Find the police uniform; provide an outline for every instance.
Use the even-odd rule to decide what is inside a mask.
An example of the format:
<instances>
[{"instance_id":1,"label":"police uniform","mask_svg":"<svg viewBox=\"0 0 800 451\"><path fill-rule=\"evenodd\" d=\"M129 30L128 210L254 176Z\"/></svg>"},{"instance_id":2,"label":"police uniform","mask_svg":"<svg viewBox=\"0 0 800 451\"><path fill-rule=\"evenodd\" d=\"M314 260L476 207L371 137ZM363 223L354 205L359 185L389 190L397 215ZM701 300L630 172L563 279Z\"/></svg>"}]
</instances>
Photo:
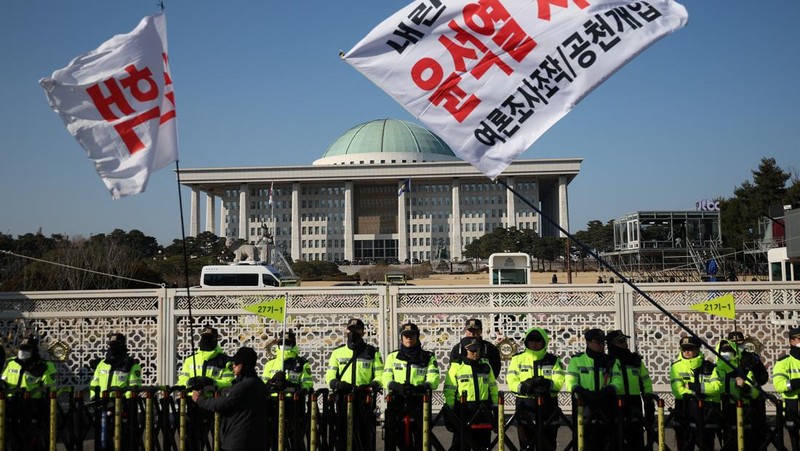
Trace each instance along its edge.
<instances>
[{"instance_id":1,"label":"police uniform","mask_svg":"<svg viewBox=\"0 0 800 451\"><path fill-rule=\"evenodd\" d=\"M697 337L681 337L679 357L670 367L670 382L675 401L675 409L678 419L678 423L675 427L676 440L679 449L684 449L684 445L691 446L687 442L690 432L687 422L697 422L700 413L695 402L687 404L684 398L689 396L702 400L713 401L718 399L722 386L715 365L705 359L700 347L702 343ZM714 438L713 433L706 431L700 431L700 435L705 444L706 449L712 449ZM697 356L689 358L684 358L683 351L697 349ZM711 403L706 403L704 408L713 408Z\"/></svg>"},{"instance_id":2,"label":"police uniform","mask_svg":"<svg viewBox=\"0 0 800 451\"><path fill-rule=\"evenodd\" d=\"M775 389L782 396L788 433L794 450L800 449L800 407L798 398L800 398L800 327L796 327L789 330L789 336L791 348L788 354L782 356L776 361L772 371L772 378Z\"/></svg>"},{"instance_id":3,"label":"police uniform","mask_svg":"<svg viewBox=\"0 0 800 451\"><path fill-rule=\"evenodd\" d=\"M565 378L565 390L579 397L584 403L584 413L586 425L587 436L592 438L586 441L586 450L602 449L612 440L609 433L608 424L613 415L614 398L616 394L615 386L620 385L612 380L614 376L612 371L613 361L604 351L606 337L602 330L594 328L586 331L583 336L587 343L587 350L574 356L569 361ZM590 342L602 345L603 351L597 351L590 348Z\"/></svg>"},{"instance_id":4,"label":"police uniform","mask_svg":"<svg viewBox=\"0 0 800 451\"><path fill-rule=\"evenodd\" d=\"M212 385L219 389L231 386L234 376L231 361L218 344L219 335L216 329L206 324L200 332L201 339L199 348L196 352L185 359L179 372L178 385L193 388L202 388L208 385Z\"/></svg>"},{"instance_id":5,"label":"police uniform","mask_svg":"<svg viewBox=\"0 0 800 451\"><path fill-rule=\"evenodd\" d=\"M481 355L489 364L493 372L496 379L500 377L501 365L502 365L501 358L499 351L495 345L487 341L482 339L482 320L475 318L466 320L464 329L469 331L479 340L481 347ZM450 363L461 358L461 345L460 342L454 345L449 355Z\"/></svg>"},{"instance_id":6,"label":"police uniform","mask_svg":"<svg viewBox=\"0 0 800 451\"><path fill-rule=\"evenodd\" d=\"M745 369L741 365L741 351L733 340L723 339L716 347L717 352L729 362L719 358L716 361L716 370L722 384L722 388L719 396L721 409L723 416L723 425L725 432L723 436L724 445L722 449L729 450L736 449L736 404L738 400L742 402L746 419L745 424L745 450L758 449L757 438L753 433L752 422L751 402L759 396L759 390L748 383L746 379L753 380L753 372ZM740 376L745 378L741 386L737 384L737 380Z\"/></svg>"},{"instance_id":7,"label":"police uniform","mask_svg":"<svg viewBox=\"0 0 800 451\"><path fill-rule=\"evenodd\" d=\"M459 450L462 438L459 432L468 422L479 423L490 423L494 421L492 415L496 411L499 397L497 384L493 371L487 362L480 357L481 344L477 337L465 337L460 341L462 350L459 360L451 361L445 380L444 387L445 404L456 413L459 424L450 426L455 430L451 450ZM492 431L485 429L480 429L473 431L465 429L476 445L484 449L489 445ZM469 358L467 351L477 353L477 358ZM462 394L466 394L466 403L461 402Z\"/></svg>"},{"instance_id":8,"label":"police uniform","mask_svg":"<svg viewBox=\"0 0 800 451\"><path fill-rule=\"evenodd\" d=\"M379 391L381 387L380 380L384 367L380 352L376 347L365 343L363 339L364 331L364 324L362 320L352 317L347 324L347 343L335 349L331 354L325 378L326 383L337 395L335 405L335 416L336 439L341 447L346 439L346 395L359 387L369 387L374 391ZM375 439L374 396L370 398L362 391L355 391L354 405L354 449L372 449ZM372 406L365 403L368 398L372 400Z\"/></svg>"},{"instance_id":9,"label":"police uniform","mask_svg":"<svg viewBox=\"0 0 800 451\"><path fill-rule=\"evenodd\" d=\"M386 417L392 429L389 433L394 434L392 439L399 448L411 450L420 449L422 442L422 395L438 388L440 381L440 374L435 355L431 352L422 349L420 338L420 332L418 326L412 323L405 323L400 328L401 344L399 349L389 354L386 359L382 376L382 384L388 391L391 396L387 402ZM415 420L407 441L405 436L399 433L402 427L402 419L406 414ZM411 346L406 346L403 337L409 340L413 338ZM402 435L403 439L397 439Z\"/></svg>"},{"instance_id":10,"label":"police uniform","mask_svg":"<svg viewBox=\"0 0 800 451\"><path fill-rule=\"evenodd\" d=\"M109 337L108 348L105 358L95 362L95 370L90 385L90 389L92 397L99 396L102 392L114 389L137 388L142 386L141 367L139 361L128 355L125 335L118 333L114 333Z\"/></svg>"},{"instance_id":11,"label":"police uniform","mask_svg":"<svg viewBox=\"0 0 800 451\"><path fill-rule=\"evenodd\" d=\"M555 449L557 443L558 419L558 394L564 382L564 368L560 358L548 351L550 339L545 329L534 327L527 331L524 340L524 350L513 356L507 369L506 378L509 389L516 394L516 409L519 416L518 435L522 449L536 450L536 426L538 399L543 401L539 418L541 418L545 449ZM542 343L541 348L534 350L538 343Z\"/></svg>"},{"instance_id":12,"label":"police uniform","mask_svg":"<svg viewBox=\"0 0 800 451\"><path fill-rule=\"evenodd\" d=\"M623 412L626 423L624 434L624 439L628 449L635 450L643 450L645 446L643 432L645 421L643 406L643 400L648 409L647 421L652 420L653 406L652 397L653 391L651 378L641 355L628 349L628 341L630 337L620 330L612 330L606 336L609 357L613 360L612 373L612 382L615 386L617 394L623 401Z\"/></svg>"},{"instance_id":13,"label":"police uniform","mask_svg":"<svg viewBox=\"0 0 800 451\"><path fill-rule=\"evenodd\" d=\"M29 336L22 339L20 343L18 357L8 360L2 374L2 379L5 383L7 390L20 389L30 393L32 399L44 399L46 391L54 389L56 385L57 371L55 365L50 361L41 358L38 348L38 341L35 337Z\"/></svg>"}]
</instances>

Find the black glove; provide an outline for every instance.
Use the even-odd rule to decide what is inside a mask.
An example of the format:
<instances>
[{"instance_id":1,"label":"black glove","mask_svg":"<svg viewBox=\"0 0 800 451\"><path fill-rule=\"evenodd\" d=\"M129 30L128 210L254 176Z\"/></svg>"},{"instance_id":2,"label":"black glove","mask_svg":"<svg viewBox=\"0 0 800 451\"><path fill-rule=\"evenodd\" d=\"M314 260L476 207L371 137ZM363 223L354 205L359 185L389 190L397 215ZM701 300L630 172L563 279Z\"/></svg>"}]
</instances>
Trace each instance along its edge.
<instances>
[{"instance_id":1,"label":"black glove","mask_svg":"<svg viewBox=\"0 0 800 451\"><path fill-rule=\"evenodd\" d=\"M335 389L339 393L347 393L351 392L353 388L351 384L345 381L338 381L338 383Z\"/></svg>"},{"instance_id":2,"label":"black glove","mask_svg":"<svg viewBox=\"0 0 800 451\"><path fill-rule=\"evenodd\" d=\"M188 379L186 384L187 390L192 391L196 390L201 391L210 386L214 387L216 385L213 379L205 376L197 376Z\"/></svg>"},{"instance_id":3,"label":"black glove","mask_svg":"<svg viewBox=\"0 0 800 451\"><path fill-rule=\"evenodd\" d=\"M537 376L531 379L530 379L532 386L532 393L540 395L545 395L549 394L551 385L551 381L543 376Z\"/></svg>"},{"instance_id":4,"label":"black glove","mask_svg":"<svg viewBox=\"0 0 800 451\"><path fill-rule=\"evenodd\" d=\"M591 392L587 389L581 386L576 386L573 390L573 394L578 395L579 398L584 400L588 400L591 396Z\"/></svg>"},{"instance_id":5,"label":"black glove","mask_svg":"<svg viewBox=\"0 0 800 451\"><path fill-rule=\"evenodd\" d=\"M534 390L534 383L532 379L527 379L520 384L518 391L520 395L530 395Z\"/></svg>"},{"instance_id":6,"label":"black glove","mask_svg":"<svg viewBox=\"0 0 800 451\"><path fill-rule=\"evenodd\" d=\"M792 391L800 389L800 378L790 379L790 386Z\"/></svg>"},{"instance_id":7,"label":"black glove","mask_svg":"<svg viewBox=\"0 0 800 451\"><path fill-rule=\"evenodd\" d=\"M688 388L693 392L696 394L700 394L702 392L701 385L699 382L692 382L688 384Z\"/></svg>"},{"instance_id":8,"label":"black glove","mask_svg":"<svg viewBox=\"0 0 800 451\"><path fill-rule=\"evenodd\" d=\"M373 392L377 393L382 391L382 386L379 381L375 380L373 380L369 385Z\"/></svg>"},{"instance_id":9,"label":"black glove","mask_svg":"<svg viewBox=\"0 0 800 451\"><path fill-rule=\"evenodd\" d=\"M428 382L424 382L416 386L414 386L414 390L416 393L423 394L427 393L431 388L431 384Z\"/></svg>"},{"instance_id":10,"label":"black glove","mask_svg":"<svg viewBox=\"0 0 800 451\"><path fill-rule=\"evenodd\" d=\"M287 388L288 383L285 376L285 372L279 371L272 376L268 383L269 388L273 391L282 391Z\"/></svg>"},{"instance_id":11,"label":"black glove","mask_svg":"<svg viewBox=\"0 0 800 451\"><path fill-rule=\"evenodd\" d=\"M644 400L648 403L652 402L657 404L659 397L654 393L645 393L642 395Z\"/></svg>"},{"instance_id":12,"label":"black glove","mask_svg":"<svg viewBox=\"0 0 800 451\"><path fill-rule=\"evenodd\" d=\"M387 387L390 392L395 395L402 396L404 393L404 389L403 385L395 381L390 381Z\"/></svg>"},{"instance_id":13,"label":"black glove","mask_svg":"<svg viewBox=\"0 0 800 451\"><path fill-rule=\"evenodd\" d=\"M616 390L614 386L610 385L609 385L602 388L601 392L604 396L608 398L612 398L616 396Z\"/></svg>"}]
</instances>

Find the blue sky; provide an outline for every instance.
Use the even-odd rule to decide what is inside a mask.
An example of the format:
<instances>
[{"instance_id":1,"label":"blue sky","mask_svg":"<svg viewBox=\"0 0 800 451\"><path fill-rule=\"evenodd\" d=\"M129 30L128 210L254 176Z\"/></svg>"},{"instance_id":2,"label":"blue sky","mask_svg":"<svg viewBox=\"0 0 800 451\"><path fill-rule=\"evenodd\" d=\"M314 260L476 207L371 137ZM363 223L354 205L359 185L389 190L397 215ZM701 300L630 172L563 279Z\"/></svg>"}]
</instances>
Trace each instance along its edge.
<instances>
[{"instance_id":1,"label":"blue sky","mask_svg":"<svg viewBox=\"0 0 800 451\"><path fill-rule=\"evenodd\" d=\"M687 26L655 44L600 86L519 158L583 157L582 171L570 186L571 229L576 232L592 219L608 220L636 210L694 209L695 200L732 196L733 189L749 178L763 156L774 157L783 169L800 171L800 113L800 39L796 32L800 1L784 0L761 3L684 0L690 18ZM407 2L381 1L289 2L253 1L166 0L170 61L177 101L181 167L270 166L305 165L320 157L339 134L362 122L387 117L417 122L412 116L338 56L339 50L348 50L382 20L404 6ZM0 7L0 60L4 61L0 86L0 128L2 132L0 174L0 232L15 235L38 231L74 236L137 229L167 245L181 234L175 173L165 169L152 176L146 193L113 201L77 142L67 132L58 116L51 111L38 81L113 35L132 30L143 16L159 11L155 1L61 0L4 1ZM183 196L188 234L188 191Z\"/></svg>"}]
</instances>

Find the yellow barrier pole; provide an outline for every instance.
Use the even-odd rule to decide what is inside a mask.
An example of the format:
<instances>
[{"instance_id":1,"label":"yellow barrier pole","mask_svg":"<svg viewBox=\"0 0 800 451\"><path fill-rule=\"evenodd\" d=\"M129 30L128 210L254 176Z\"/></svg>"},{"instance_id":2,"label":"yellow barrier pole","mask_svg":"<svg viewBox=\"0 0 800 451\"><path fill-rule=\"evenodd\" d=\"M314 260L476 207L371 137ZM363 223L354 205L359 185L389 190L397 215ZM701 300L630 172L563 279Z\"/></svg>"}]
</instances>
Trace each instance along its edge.
<instances>
[{"instance_id":1,"label":"yellow barrier pole","mask_svg":"<svg viewBox=\"0 0 800 451\"><path fill-rule=\"evenodd\" d=\"M346 451L352 451L353 447L353 405L352 407L353 399L353 394L348 394L346 400L347 406L347 410L346 414L347 422Z\"/></svg>"},{"instance_id":2,"label":"yellow barrier pole","mask_svg":"<svg viewBox=\"0 0 800 451\"><path fill-rule=\"evenodd\" d=\"M666 451L665 425L664 410L665 404L663 399L658 399L657 406L657 417L658 439L658 451Z\"/></svg>"},{"instance_id":3,"label":"yellow barrier pole","mask_svg":"<svg viewBox=\"0 0 800 451\"><path fill-rule=\"evenodd\" d=\"M739 451L744 451L745 442L744 441L744 423L743 404L742 400L737 400L736 406L737 428L737 443Z\"/></svg>"},{"instance_id":4,"label":"yellow barrier pole","mask_svg":"<svg viewBox=\"0 0 800 451\"><path fill-rule=\"evenodd\" d=\"M5 451L5 439L6 409L6 396L5 392L0 392L0 451Z\"/></svg>"},{"instance_id":5,"label":"yellow barrier pole","mask_svg":"<svg viewBox=\"0 0 800 451\"><path fill-rule=\"evenodd\" d=\"M285 433L284 426L285 428L285 393L281 391L278 394L278 451L284 451Z\"/></svg>"},{"instance_id":6,"label":"yellow barrier pole","mask_svg":"<svg viewBox=\"0 0 800 451\"><path fill-rule=\"evenodd\" d=\"M115 451L122 451L122 410L123 396L118 390L114 392L114 430L113 445Z\"/></svg>"},{"instance_id":7,"label":"yellow barrier pole","mask_svg":"<svg viewBox=\"0 0 800 451\"><path fill-rule=\"evenodd\" d=\"M429 437L430 427L430 398L428 393L423 394L422 431L422 451L429 451L430 449Z\"/></svg>"},{"instance_id":8,"label":"yellow barrier pole","mask_svg":"<svg viewBox=\"0 0 800 451\"><path fill-rule=\"evenodd\" d=\"M316 394L311 394L311 411L310 426L309 447L309 451L316 451L317 443L317 433L316 435L318 410L317 400L318 398Z\"/></svg>"},{"instance_id":9,"label":"yellow barrier pole","mask_svg":"<svg viewBox=\"0 0 800 451\"><path fill-rule=\"evenodd\" d=\"M497 430L498 438L498 451L504 451L504 441L505 437L504 430L504 396L502 392L498 398L497 424L498 432Z\"/></svg>"},{"instance_id":10,"label":"yellow barrier pole","mask_svg":"<svg viewBox=\"0 0 800 451\"><path fill-rule=\"evenodd\" d=\"M54 391L49 391L49 409L50 407L49 416L50 423L49 426L49 451L56 451L57 447L57 393Z\"/></svg>"},{"instance_id":11,"label":"yellow barrier pole","mask_svg":"<svg viewBox=\"0 0 800 451\"><path fill-rule=\"evenodd\" d=\"M214 412L214 428L213 447L214 451L221 451L221 414L218 412ZM220 398L220 392L215 390L215 398Z\"/></svg>"},{"instance_id":12,"label":"yellow barrier pole","mask_svg":"<svg viewBox=\"0 0 800 451\"><path fill-rule=\"evenodd\" d=\"M144 391L145 401L145 417L144 440L144 445L145 451L152 451L153 447L153 440L152 442L153 434L153 392L149 391Z\"/></svg>"},{"instance_id":13,"label":"yellow barrier pole","mask_svg":"<svg viewBox=\"0 0 800 451\"><path fill-rule=\"evenodd\" d=\"M585 451L584 424L584 411L583 400L580 398L578 398L577 407L577 447L578 451Z\"/></svg>"},{"instance_id":14,"label":"yellow barrier pole","mask_svg":"<svg viewBox=\"0 0 800 451\"><path fill-rule=\"evenodd\" d=\"M179 432L178 437L179 441L178 446L179 451L186 451L186 432L187 426L186 422L187 406L186 392L181 390L179 398Z\"/></svg>"}]
</instances>

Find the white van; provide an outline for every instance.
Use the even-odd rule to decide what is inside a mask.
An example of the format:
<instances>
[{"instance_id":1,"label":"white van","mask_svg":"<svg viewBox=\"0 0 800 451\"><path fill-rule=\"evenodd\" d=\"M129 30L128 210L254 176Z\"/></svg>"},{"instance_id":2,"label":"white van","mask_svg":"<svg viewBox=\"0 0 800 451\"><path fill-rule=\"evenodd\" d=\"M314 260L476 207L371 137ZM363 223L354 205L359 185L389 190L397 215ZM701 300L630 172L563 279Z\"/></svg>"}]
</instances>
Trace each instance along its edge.
<instances>
[{"instance_id":1,"label":"white van","mask_svg":"<svg viewBox=\"0 0 800 451\"><path fill-rule=\"evenodd\" d=\"M265 264L235 264L231 265L211 265L202 267L200 284L202 288L219 288L242 289L275 287L282 286L282 275L275 267Z\"/></svg>"}]
</instances>

